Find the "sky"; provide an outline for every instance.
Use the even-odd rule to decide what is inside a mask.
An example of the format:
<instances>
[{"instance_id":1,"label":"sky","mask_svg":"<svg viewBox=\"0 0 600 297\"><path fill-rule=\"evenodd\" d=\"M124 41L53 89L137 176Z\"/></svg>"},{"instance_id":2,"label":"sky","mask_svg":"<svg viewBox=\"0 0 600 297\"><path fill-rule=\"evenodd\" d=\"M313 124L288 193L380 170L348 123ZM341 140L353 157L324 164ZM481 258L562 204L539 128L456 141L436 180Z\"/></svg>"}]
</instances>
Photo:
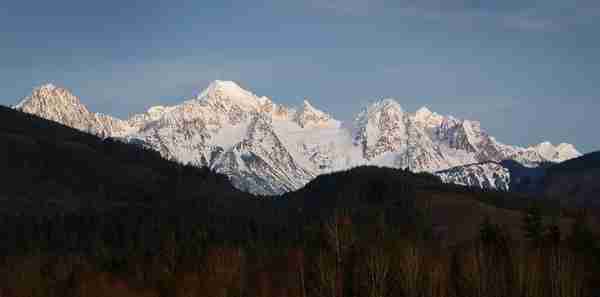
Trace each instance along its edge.
<instances>
[{"instance_id":1,"label":"sky","mask_svg":"<svg viewBox=\"0 0 600 297\"><path fill-rule=\"evenodd\" d=\"M259 95L269 96L277 103L296 106L305 98L342 121L350 121L367 104L380 98L394 98L409 112L425 106L436 112L481 121L484 128L499 140L508 144L527 145L544 141L573 143L582 153L600 150L597 128L600 124L600 0L505 0L501 1L451 0L183 0L160 1L156 0L53 1L20 0L0 2L0 104L13 105L41 84L50 83L70 89L91 110L125 118L155 105L172 105L196 95L212 80L232 80Z\"/></svg>"}]
</instances>

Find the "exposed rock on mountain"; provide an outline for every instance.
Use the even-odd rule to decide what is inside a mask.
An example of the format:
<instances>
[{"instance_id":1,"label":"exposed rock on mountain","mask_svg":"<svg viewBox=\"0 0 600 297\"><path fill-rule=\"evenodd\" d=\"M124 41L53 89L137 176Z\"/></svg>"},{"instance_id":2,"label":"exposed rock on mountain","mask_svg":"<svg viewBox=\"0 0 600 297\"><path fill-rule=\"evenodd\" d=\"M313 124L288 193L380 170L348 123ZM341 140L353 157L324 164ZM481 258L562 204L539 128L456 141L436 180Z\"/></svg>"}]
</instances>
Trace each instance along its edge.
<instances>
[{"instance_id":1,"label":"exposed rock on mountain","mask_svg":"<svg viewBox=\"0 0 600 297\"><path fill-rule=\"evenodd\" d=\"M91 112L82 104L78 98L65 89L57 87L51 84L46 84L34 90L31 95L22 100L15 108L28 113L35 114L43 118L61 123L67 126L104 137L123 134L127 131L128 125L123 121L101 114Z\"/></svg>"},{"instance_id":2,"label":"exposed rock on mountain","mask_svg":"<svg viewBox=\"0 0 600 297\"><path fill-rule=\"evenodd\" d=\"M193 165L210 167L229 176L235 186L243 190L263 195L278 194L300 188L318 175L362 165L373 165L409 169L416 172L438 172L445 181L488 188L507 189L510 182L505 169L494 162L510 159L529 167L535 167L545 162L560 162L580 155L572 145L562 144L555 146L545 143L528 148L516 147L502 144L485 132L478 121L463 120L437 114L424 107L413 113L406 112L395 100L387 99L376 102L364 109L356 118L353 129L346 129L330 115L316 108L305 99L301 108L295 109L274 103L270 98L258 96L230 81L215 81L196 97L175 106L156 106L125 121L90 112L77 98L65 89L47 85L37 89L14 108L104 137L111 137L153 148L166 158Z\"/></svg>"},{"instance_id":3,"label":"exposed rock on mountain","mask_svg":"<svg viewBox=\"0 0 600 297\"><path fill-rule=\"evenodd\" d=\"M320 128L339 127L340 123L332 118L331 116L315 108L306 100L303 101L303 107L300 111L295 114L294 120L300 127L305 128L311 128L315 127Z\"/></svg>"},{"instance_id":4,"label":"exposed rock on mountain","mask_svg":"<svg viewBox=\"0 0 600 297\"><path fill-rule=\"evenodd\" d=\"M510 171L499 163L491 162L486 163L472 164L453 168L435 173L446 183L451 183L455 184L479 187L485 189L496 189L506 191L510 190L510 184L511 180Z\"/></svg>"}]
</instances>

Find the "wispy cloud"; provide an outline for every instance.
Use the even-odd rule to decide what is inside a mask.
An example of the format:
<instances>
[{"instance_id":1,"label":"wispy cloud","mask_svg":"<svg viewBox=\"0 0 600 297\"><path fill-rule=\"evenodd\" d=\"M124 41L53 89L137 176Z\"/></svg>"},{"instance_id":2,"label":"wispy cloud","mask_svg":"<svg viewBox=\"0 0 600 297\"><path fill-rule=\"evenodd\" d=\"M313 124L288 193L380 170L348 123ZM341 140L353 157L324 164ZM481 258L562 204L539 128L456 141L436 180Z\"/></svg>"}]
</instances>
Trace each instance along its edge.
<instances>
[{"instance_id":1,"label":"wispy cloud","mask_svg":"<svg viewBox=\"0 0 600 297\"><path fill-rule=\"evenodd\" d=\"M420 18L427 21L444 22L461 25L469 25L486 24L505 27L509 29L525 31L560 31L567 30L575 26L588 26L600 22L600 1L596 0L547 0L543 1L533 0L526 1L508 0L500 2L494 1L448 0L305 0L310 8L329 12L339 16L379 16L383 14L394 14L399 16Z\"/></svg>"},{"instance_id":2,"label":"wispy cloud","mask_svg":"<svg viewBox=\"0 0 600 297\"><path fill-rule=\"evenodd\" d=\"M365 16L375 12L375 8L379 7L383 4L384 0L373 0L369 1L365 0L306 0L308 4L312 9L323 10L333 13L337 15L348 16Z\"/></svg>"},{"instance_id":3,"label":"wispy cloud","mask_svg":"<svg viewBox=\"0 0 600 297\"><path fill-rule=\"evenodd\" d=\"M566 30L576 26L582 26L591 25L598 22L598 18L600 18L600 1L581 0L565 1L550 0L527 9L521 10L503 17L504 25L526 30L530 29L537 30L541 29L546 30Z\"/></svg>"}]
</instances>

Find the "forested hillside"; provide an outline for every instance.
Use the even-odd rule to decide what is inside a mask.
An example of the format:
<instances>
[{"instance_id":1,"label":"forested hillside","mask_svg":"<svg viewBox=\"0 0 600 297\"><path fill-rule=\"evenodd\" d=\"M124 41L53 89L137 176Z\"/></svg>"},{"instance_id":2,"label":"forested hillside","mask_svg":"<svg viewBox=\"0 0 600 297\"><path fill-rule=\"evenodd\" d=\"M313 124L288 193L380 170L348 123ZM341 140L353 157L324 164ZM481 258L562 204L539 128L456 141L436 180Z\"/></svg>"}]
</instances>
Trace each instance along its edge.
<instances>
[{"instance_id":1,"label":"forested hillside","mask_svg":"<svg viewBox=\"0 0 600 297\"><path fill-rule=\"evenodd\" d=\"M257 197L235 190L226 178L207 169L186 166L162 159L157 153L111 139L102 139L30 115L0 107L0 232L3 243L0 252L0 296L332 296L593 296L598 279L598 260L597 237L585 211L560 209L559 205L528 196L503 192L485 191L443 184L437 177L402 170L366 167L320 176L301 189L280 197Z\"/></svg>"},{"instance_id":2,"label":"forested hillside","mask_svg":"<svg viewBox=\"0 0 600 297\"><path fill-rule=\"evenodd\" d=\"M584 156L555 165L549 168L543 181L544 193L549 196L561 199L567 203L577 204L581 206L600 208L600 171L600 152L595 152Z\"/></svg>"}]
</instances>

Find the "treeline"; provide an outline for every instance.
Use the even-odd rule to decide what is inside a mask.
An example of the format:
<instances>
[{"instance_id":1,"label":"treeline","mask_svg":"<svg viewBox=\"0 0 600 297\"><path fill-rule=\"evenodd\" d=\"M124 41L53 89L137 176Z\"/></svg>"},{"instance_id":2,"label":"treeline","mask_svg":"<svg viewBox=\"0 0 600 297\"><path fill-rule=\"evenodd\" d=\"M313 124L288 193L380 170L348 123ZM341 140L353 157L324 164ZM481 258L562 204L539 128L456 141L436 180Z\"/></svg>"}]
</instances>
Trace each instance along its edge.
<instances>
[{"instance_id":1,"label":"treeline","mask_svg":"<svg viewBox=\"0 0 600 297\"><path fill-rule=\"evenodd\" d=\"M244 238L224 240L227 234L219 234L203 225L190 224L173 216L169 222L136 217L127 219L114 217L102 222L94 222L94 217L64 217L27 223L19 218L2 222L2 232L8 232L7 224L15 229L8 238L13 245L5 245L0 258L0 296L240 296L297 296L301 297L390 296L597 296L600 278L598 241L581 215L574 223L569 234L563 234L553 222L546 222L538 208L531 208L523 217L521 224L526 237L525 241L515 239L501 226L488 219L481 222L478 239L455 246L442 246L425 223L393 224L384 212L375 211L368 215L348 209L338 210L329 218L294 231L247 224ZM122 223L131 220L139 220L139 224ZM240 226L239 222L228 223Z\"/></svg>"},{"instance_id":2,"label":"treeline","mask_svg":"<svg viewBox=\"0 0 600 297\"><path fill-rule=\"evenodd\" d=\"M220 200L247 200L252 196L233 189L226 176L217 174L206 168L198 168L170 162L162 158L159 153L139 145L128 144L120 140L99 138L31 115L0 107L0 179L2 183L0 194L1 211L7 213L24 210L28 213L36 212L43 214L54 212L77 211L87 208L107 209L133 203L142 204L163 203L171 200L186 199L208 200L218 196Z\"/></svg>"},{"instance_id":3,"label":"treeline","mask_svg":"<svg viewBox=\"0 0 600 297\"><path fill-rule=\"evenodd\" d=\"M594 296L599 272L597 239L583 214L540 199L539 207L529 208L532 197L442 184L435 176L388 168L363 167L318 177L301 190L278 197L257 197L235 190L225 176L203 169L164 160L154 151L112 139L101 139L36 117L0 107L0 297L62 296L287 296L316 297L369 296ZM466 242L446 238L449 230L467 233L464 222L479 226ZM506 209L523 211L525 215L500 223L500 219L520 214ZM564 232L565 214L573 218L569 232Z\"/></svg>"}]
</instances>

